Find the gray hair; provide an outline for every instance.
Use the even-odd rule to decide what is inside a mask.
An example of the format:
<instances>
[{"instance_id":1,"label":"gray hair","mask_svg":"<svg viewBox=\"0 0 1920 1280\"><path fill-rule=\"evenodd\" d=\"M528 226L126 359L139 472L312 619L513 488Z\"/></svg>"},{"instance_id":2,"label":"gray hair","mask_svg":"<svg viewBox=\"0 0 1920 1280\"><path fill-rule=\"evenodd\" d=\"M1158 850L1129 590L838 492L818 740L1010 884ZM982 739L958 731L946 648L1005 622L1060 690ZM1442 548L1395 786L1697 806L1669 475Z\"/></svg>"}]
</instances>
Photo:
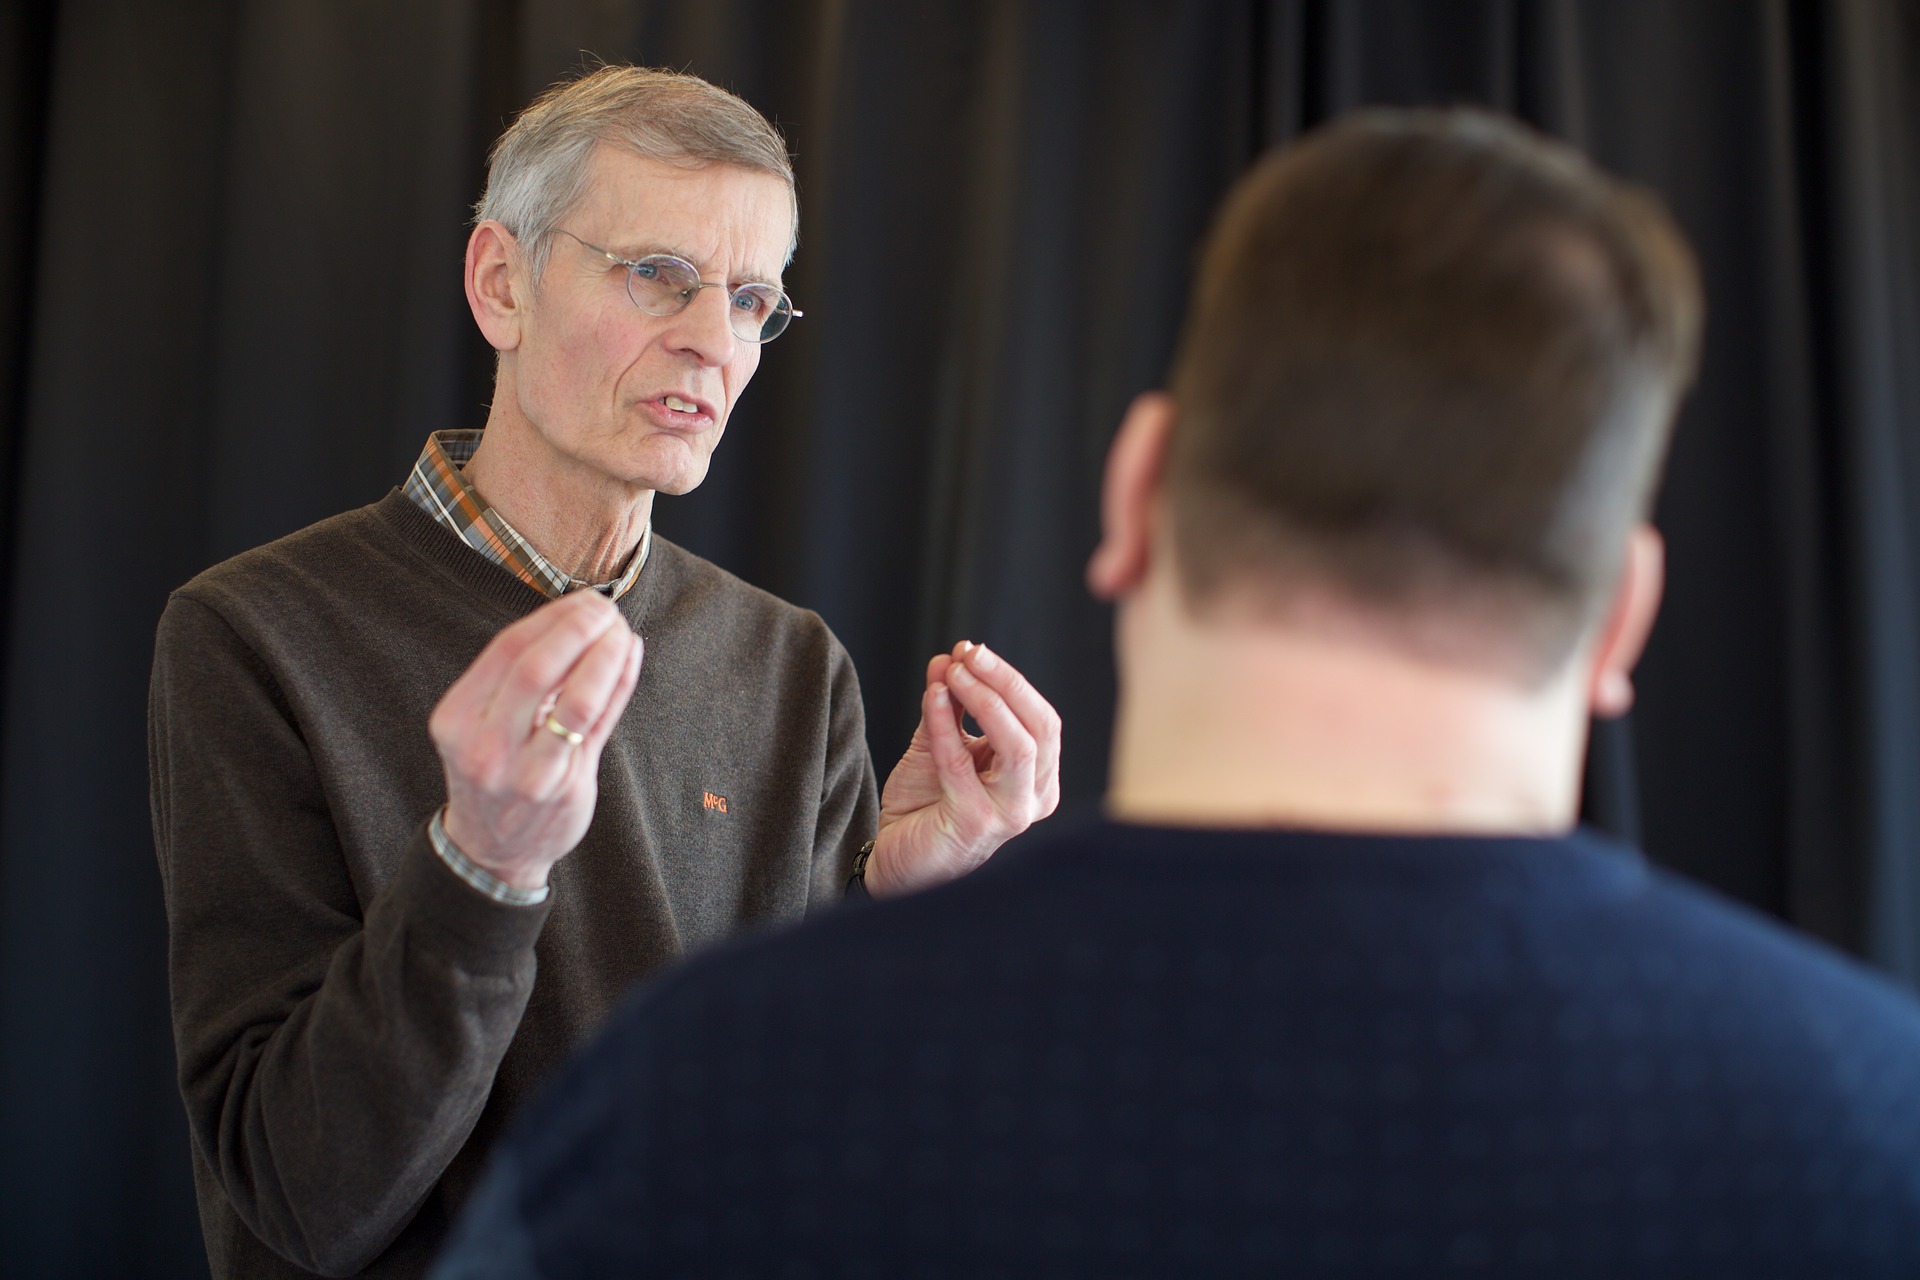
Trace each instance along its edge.
<instances>
[{"instance_id":1,"label":"gray hair","mask_svg":"<svg viewBox=\"0 0 1920 1280\"><path fill-rule=\"evenodd\" d=\"M644 158L689 167L723 163L779 177L787 186L794 208L787 258L797 245L798 211L794 174L784 139L770 122L741 98L693 75L626 65L611 65L551 86L522 111L490 149L487 187L475 209L475 221L494 220L505 226L527 253L532 279L537 282L548 258L553 227L586 195L591 177L590 159L595 146L605 142Z\"/></svg>"}]
</instances>

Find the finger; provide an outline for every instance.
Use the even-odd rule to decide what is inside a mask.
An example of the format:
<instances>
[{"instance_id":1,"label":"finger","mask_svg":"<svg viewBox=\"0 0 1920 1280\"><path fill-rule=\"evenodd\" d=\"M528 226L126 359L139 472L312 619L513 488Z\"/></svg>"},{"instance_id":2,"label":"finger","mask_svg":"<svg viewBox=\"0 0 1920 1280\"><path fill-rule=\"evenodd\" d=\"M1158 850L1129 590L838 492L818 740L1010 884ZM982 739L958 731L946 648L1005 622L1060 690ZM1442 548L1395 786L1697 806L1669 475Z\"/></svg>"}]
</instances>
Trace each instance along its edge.
<instances>
[{"instance_id":1,"label":"finger","mask_svg":"<svg viewBox=\"0 0 1920 1280\"><path fill-rule=\"evenodd\" d=\"M631 636L631 644L626 655L622 660L619 678L606 701L598 719L586 733L588 751L597 754L610 736L634 693L644 658L644 641L636 634Z\"/></svg>"},{"instance_id":2,"label":"finger","mask_svg":"<svg viewBox=\"0 0 1920 1280\"><path fill-rule=\"evenodd\" d=\"M1063 725L1058 712L1013 665L983 645L975 645L966 658L966 665L1001 696L1035 740L1038 748L1036 778L1042 791L1057 778Z\"/></svg>"},{"instance_id":3,"label":"finger","mask_svg":"<svg viewBox=\"0 0 1920 1280\"><path fill-rule=\"evenodd\" d=\"M487 723L517 740L542 718L537 713L549 696L565 682L570 672L591 647L612 628L628 629L618 612L596 592L581 591L574 595L598 597L599 606L576 606L561 614L541 635L525 647L501 675L483 715Z\"/></svg>"},{"instance_id":4,"label":"finger","mask_svg":"<svg viewBox=\"0 0 1920 1280\"><path fill-rule=\"evenodd\" d=\"M583 654L566 676L564 685L544 699L536 720L510 739L510 769L520 795L549 799L578 785L583 776L591 783L614 718L605 715L607 705L617 693L631 665L636 637L624 626L610 627ZM511 723L498 726L501 737L513 731Z\"/></svg>"},{"instance_id":5,"label":"finger","mask_svg":"<svg viewBox=\"0 0 1920 1280\"><path fill-rule=\"evenodd\" d=\"M502 738L490 744L475 741L487 724L488 713L507 674L526 651L561 626L574 625L601 610L611 611L611 605L602 599L599 605L570 595L545 604L496 634L441 698L429 719L429 731L443 750L458 748L463 754L504 763L520 743L519 737ZM580 592L578 597L595 596L593 592Z\"/></svg>"},{"instance_id":6,"label":"finger","mask_svg":"<svg viewBox=\"0 0 1920 1280\"><path fill-rule=\"evenodd\" d=\"M965 667L1002 698L1022 724L1037 740L1050 736L1057 740L1059 733L1059 717L1054 708L1014 666L982 644L975 644L964 656Z\"/></svg>"},{"instance_id":7,"label":"finger","mask_svg":"<svg viewBox=\"0 0 1920 1280\"><path fill-rule=\"evenodd\" d=\"M956 699L945 683L935 683L923 693L922 720L932 758L944 793L949 800L968 807L989 803L972 755L964 741L957 723Z\"/></svg>"},{"instance_id":8,"label":"finger","mask_svg":"<svg viewBox=\"0 0 1920 1280\"><path fill-rule=\"evenodd\" d=\"M1010 708L1005 698L979 678L968 663L961 663L951 671L948 685L955 697L980 726L984 737L993 748L995 765L989 791L1011 806L1032 795L1039 754L1036 739Z\"/></svg>"},{"instance_id":9,"label":"finger","mask_svg":"<svg viewBox=\"0 0 1920 1280\"><path fill-rule=\"evenodd\" d=\"M582 731L580 750L574 751L571 744L563 743L565 754L561 758L563 773L555 780L558 788L574 788L583 782L594 787L601 755L636 686L643 655L643 641L638 635L628 632L621 652L616 656L617 672L612 688L608 691L598 718ZM591 653L582 660L582 667L596 656ZM625 628L617 628L610 632L609 636L617 636ZM580 669L576 668L576 680Z\"/></svg>"},{"instance_id":10,"label":"finger","mask_svg":"<svg viewBox=\"0 0 1920 1280\"><path fill-rule=\"evenodd\" d=\"M954 654L943 653L934 655L929 661L926 677L928 688L937 683L944 683L949 669L955 665L956 659ZM967 737L963 719L964 711L950 697L948 701L955 725L964 741ZM955 646L955 654L962 652L972 642L962 641Z\"/></svg>"},{"instance_id":11,"label":"finger","mask_svg":"<svg viewBox=\"0 0 1920 1280\"><path fill-rule=\"evenodd\" d=\"M477 709L484 709L509 669L529 647L577 615L600 612L592 602L595 598L610 612L613 606L596 592L583 591L568 594L541 606L495 635L449 691L464 690L467 700L477 704Z\"/></svg>"},{"instance_id":12,"label":"finger","mask_svg":"<svg viewBox=\"0 0 1920 1280\"><path fill-rule=\"evenodd\" d=\"M610 627L583 653L567 675L551 714L553 720L583 736L580 745L592 747L586 736L600 727L610 700L631 665L636 637L626 627ZM558 734L547 734L557 741L565 742Z\"/></svg>"}]
</instances>

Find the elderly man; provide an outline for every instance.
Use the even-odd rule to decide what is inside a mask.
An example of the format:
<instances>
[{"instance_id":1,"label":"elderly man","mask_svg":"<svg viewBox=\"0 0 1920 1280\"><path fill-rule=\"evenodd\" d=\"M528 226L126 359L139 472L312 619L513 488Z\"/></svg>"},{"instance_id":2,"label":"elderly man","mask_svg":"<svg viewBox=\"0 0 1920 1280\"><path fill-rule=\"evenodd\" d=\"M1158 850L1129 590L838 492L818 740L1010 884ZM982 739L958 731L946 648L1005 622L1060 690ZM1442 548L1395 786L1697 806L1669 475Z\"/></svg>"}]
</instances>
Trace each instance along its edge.
<instances>
[{"instance_id":1,"label":"elderly man","mask_svg":"<svg viewBox=\"0 0 1920 1280\"><path fill-rule=\"evenodd\" d=\"M1059 720L1004 659L965 642L930 663L920 731L878 798L851 661L818 617L760 592L649 532L653 497L696 487L762 351L798 315L780 284L798 226L792 173L781 138L748 104L696 78L618 66L551 90L499 139L465 262L465 288L475 320L500 357L485 431L435 433L401 490L205 572L172 596L159 630L151 703L152 807L169 914L174 1021L203 1222L215 1277L421 1273L502 1121L558 1059L584 1040L627 986L691 949L852 894L886 896L961 874L1057 803Z\"/></svg>"},{"instance_id":2,"label":"elderly man","mask_svg":"<svg viewBox=\"0 0 1920 1280\"><path fill-rule=\"evenodd\" d=\"M1700 304L1691 256L1659 206L1559 146L1485 114L1378 113L1353 118L1260 165L1235 191L1207 246L1169 395L1138 400L1111 450L1092 588L1117 602L1121 698L1107 820L1023 843L965 882L710 954L644 992L503 1145L437 1278L686 1275L1913 1277L1920 1263L1920 1007L1842 957L1652 869L1634 852L1573 828L1587 715L1620 713L1661 590L1661 542L1644 522L1676 403L1696 357Z\"/></svg>"}]
</instances>

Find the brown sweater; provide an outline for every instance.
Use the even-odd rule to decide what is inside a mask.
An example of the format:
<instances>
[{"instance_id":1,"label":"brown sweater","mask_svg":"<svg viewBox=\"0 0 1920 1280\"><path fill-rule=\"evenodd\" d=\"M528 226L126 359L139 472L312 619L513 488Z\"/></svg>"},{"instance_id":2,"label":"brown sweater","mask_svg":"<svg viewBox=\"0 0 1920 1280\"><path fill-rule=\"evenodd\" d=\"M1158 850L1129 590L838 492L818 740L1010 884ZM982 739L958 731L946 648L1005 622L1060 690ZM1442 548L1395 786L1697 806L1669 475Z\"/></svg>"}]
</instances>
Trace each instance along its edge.
<instances>
[{"instance_id":1,"label":"brown sweater","mask_svg":"<svg viewBox=\"0 0 1920 1280\"><path fill-rule=\"evenodd\" d=\"M465 884L432 853L425 824L444 799L443 775L426 729L430 708L493 636L544 598L457 540L397 492L374 503L213 567L174 594L159 627L150 703L151 804L169 919L171 987L181 1087L190 1120L200 1209L214 1277L421 1274L503 1123L545 1075L601 1023L626 988L691 949L839 898L854 850L874 832L878 805L850 658L817 616L779 601L657 537L647 566L618 607L648 644L637 691L603 755L597 812L582 845L555 867L549 901L537 907L504 906Z\"/></svg>"}]
</instances>

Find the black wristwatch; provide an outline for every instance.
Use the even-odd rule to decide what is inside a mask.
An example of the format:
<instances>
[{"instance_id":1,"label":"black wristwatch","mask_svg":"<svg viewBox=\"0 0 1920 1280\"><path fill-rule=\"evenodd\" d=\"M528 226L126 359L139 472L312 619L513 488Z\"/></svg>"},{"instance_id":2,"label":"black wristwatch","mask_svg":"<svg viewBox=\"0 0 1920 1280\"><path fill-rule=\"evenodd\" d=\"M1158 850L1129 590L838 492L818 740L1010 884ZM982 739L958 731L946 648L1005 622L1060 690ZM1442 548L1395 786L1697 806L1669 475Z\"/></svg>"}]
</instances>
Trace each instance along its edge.
<instances>
[{"instance_id":1,"label":"black wristwatch","mask_svg":"<svg viewBox=\"0 0 1920 1280\"><path fill-rule=\"evenodd\" d=\"M846 886L846 896L850 898L865 899L872 897L864 884L864 876L867 865L878 840L870 839L861 846L853 859L851 874Z\"/></svg>"}]
</instances>

